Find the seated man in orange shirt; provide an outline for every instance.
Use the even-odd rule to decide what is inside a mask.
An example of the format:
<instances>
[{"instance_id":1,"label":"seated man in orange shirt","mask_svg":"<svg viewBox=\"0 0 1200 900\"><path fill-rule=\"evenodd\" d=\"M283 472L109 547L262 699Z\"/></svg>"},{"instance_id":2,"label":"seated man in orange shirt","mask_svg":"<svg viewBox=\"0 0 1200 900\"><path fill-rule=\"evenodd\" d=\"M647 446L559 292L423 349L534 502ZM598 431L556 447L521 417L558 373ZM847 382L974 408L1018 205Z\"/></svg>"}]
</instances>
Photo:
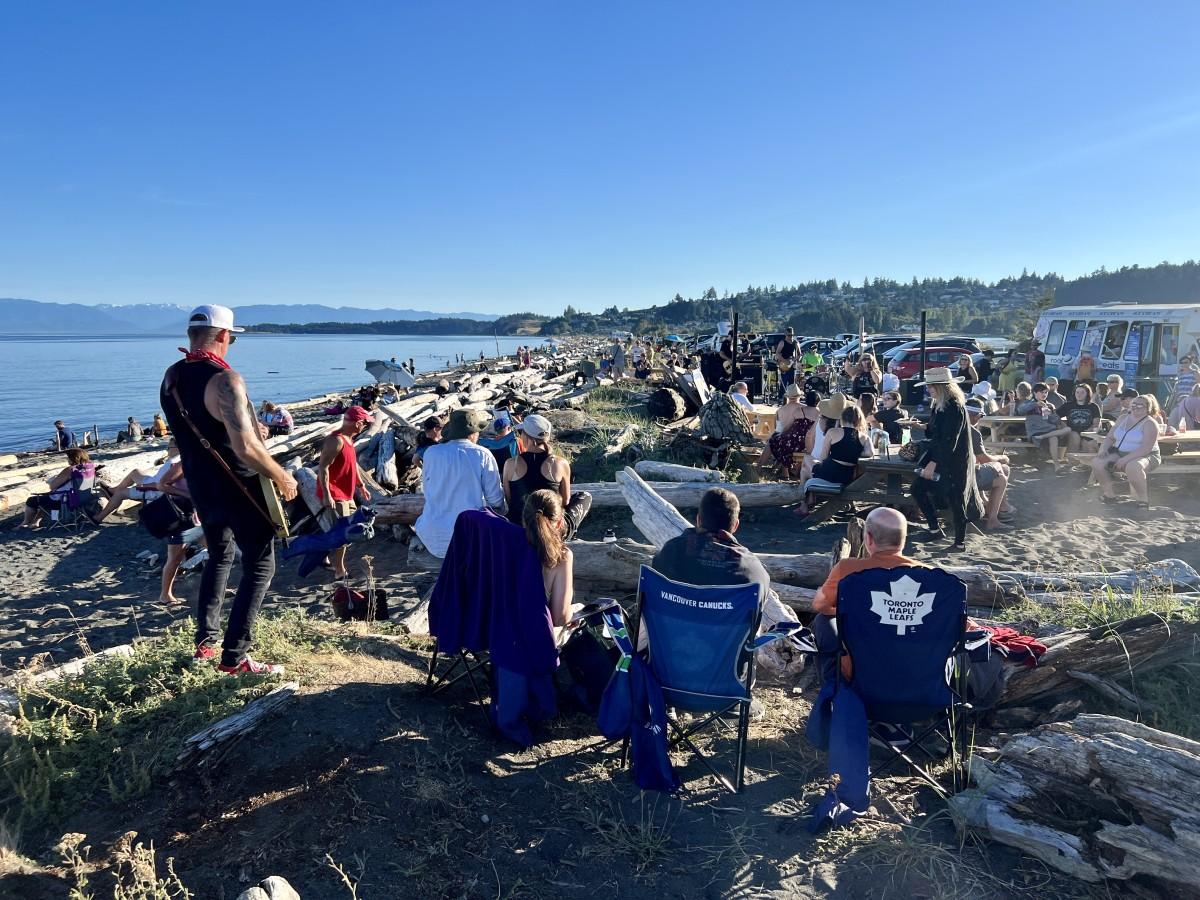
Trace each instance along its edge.
<instances>
[{"instance_id":1,"label":"seated man in orange shirt","mask_svg":"<svg viewBox=\"0 0 1200 900\"><path fill-rule=\"evenodd\" d=\"M890 569L901 566L919 566L924 564L902 555L907 535L907 521L903 514L892 508L880 507L870 512L865 520L864 543L868 555L863 558L844 559L836 564L814 596L813 611L817 614L812 624L812 629L818 650L822 683L832 679L839 643L835 622L838 588L841 579L853 573L874 568ZM850 670L846 660L843 664L843 675L848 678Z\"/></svg>"}]
</instances>

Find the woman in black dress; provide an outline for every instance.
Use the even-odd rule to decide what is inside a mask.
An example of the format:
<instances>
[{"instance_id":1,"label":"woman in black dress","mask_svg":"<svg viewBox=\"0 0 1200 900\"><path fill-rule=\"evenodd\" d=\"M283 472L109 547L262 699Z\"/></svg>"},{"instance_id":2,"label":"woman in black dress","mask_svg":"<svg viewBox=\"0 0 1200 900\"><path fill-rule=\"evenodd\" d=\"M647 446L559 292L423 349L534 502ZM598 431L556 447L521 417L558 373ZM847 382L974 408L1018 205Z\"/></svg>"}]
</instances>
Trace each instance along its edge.
<instances>
[{"instance_id":1,"label":"woman in black dress","mask_svg":"<svg viewBox=\"0 0 1200 900\"><path fill-rule=\"evenodd\" d=\"M945 536L938 519L937 506L947 505L954 527L954 543L949 549L953 552L965 552L966 525L982 518L983 506L975 480L975 463L970 434L970 426L964 406L964 395L946 367L927 370L925 383L930 393L932 415L927 431L928 448L922 458L920 471L913 485L913 495L927 521L928 532L924 540L935 540Z\"/></svg>"}]
</instances>

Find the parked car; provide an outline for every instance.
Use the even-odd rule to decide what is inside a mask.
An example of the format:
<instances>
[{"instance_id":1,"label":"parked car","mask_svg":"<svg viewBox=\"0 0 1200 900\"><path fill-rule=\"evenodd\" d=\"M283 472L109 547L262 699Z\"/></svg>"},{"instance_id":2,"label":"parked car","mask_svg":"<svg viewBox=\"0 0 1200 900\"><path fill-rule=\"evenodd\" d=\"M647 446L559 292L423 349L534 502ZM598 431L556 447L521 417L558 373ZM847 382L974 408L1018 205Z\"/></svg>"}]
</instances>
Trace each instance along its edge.
<instances>
[{"instance_id":1,"label":"parked car","mask_svg":"<svg viewBox=\"0 0 1200 900\"><path fill-rule=\"evenodd\" d=\"M975 353L982 351L977 339L969 337L938 337L926 339L927 347L955 347L960 348L962 352ZM892 347L885 355L889 360L902 351L920 347L920 338Z\"/></svg>"},{"instance_id":2,"label":"parked car","mask_svg":"<svg viewBox=\"0 0 1200 900\"><path fill-rule=\"evenodd\" d=\"M921 370L921 352L919 347L899 351L890 357L886 370L903 380L919 375ZM926 346L925 368L957 366L958 360L964 351L958 347Z\"/></svg>"},{"instance_id":3,"label":"parked car","mask_svg":"<svg viewBox=\"0 0 1200 900\"><path fill-rule=\"evenodd\" d=\"M881 363L886 352L901 344L911 342L913 338L912 334L881 335L867 335L866 344L867 350L873 353ZM833 358L834 366L840 366L844 358L848 356L852 359L858 359L861 355L858 338L835 351Z\"/></svg>"}]
</instances>

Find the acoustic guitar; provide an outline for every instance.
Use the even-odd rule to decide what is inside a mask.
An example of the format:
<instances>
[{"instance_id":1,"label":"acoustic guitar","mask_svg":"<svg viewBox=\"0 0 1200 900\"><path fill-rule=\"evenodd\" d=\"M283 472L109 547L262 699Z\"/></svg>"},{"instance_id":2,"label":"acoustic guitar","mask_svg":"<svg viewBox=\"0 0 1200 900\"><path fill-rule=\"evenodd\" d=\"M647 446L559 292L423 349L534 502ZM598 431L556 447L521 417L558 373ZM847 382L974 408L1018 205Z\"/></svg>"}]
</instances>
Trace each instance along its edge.
<instances>
[{"instance_id":1,"label":"acoustic guitar","mask_svg":"<svg viewBox=\"0 0 1200 900\"><path fill-rule=\"evenodd\" d=\"M264 475L259 474L259 479L267 515L271 522L278 538L286 541L290 536L290 523L284 505L282 497L274 481Z\"/></svg>"}]
</instances>

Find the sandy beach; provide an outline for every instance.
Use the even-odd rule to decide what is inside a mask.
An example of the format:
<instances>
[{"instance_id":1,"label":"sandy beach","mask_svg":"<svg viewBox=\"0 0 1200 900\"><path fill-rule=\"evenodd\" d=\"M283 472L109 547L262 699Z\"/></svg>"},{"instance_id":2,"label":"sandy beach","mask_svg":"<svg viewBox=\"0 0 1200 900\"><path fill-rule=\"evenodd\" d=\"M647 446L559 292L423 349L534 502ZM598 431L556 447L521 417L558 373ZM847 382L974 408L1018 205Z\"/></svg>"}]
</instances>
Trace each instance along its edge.
<instances>
[{"instance_id":1,"label":"sandy beach","mask_svg":"<svg viewBox=\"0 0 1200 900\"><path fill-rule=\"evenodd\" d=\"M175 592L185 603L166 605L158 603L160 567L137 558L144 550L164 556L164 548L129 518L119 514L99 528L88 526L76 535L56 530L18 531L15 518L0 528L0 581L4 586L4 601L0 605L0 672L19 668L43 652L59 663L83 654L82 641L93 651L154 635L192 614L199 574L180 575ZM1077 472L1060 477L1029 466L1016 466L1010 497L1017 510L1013 531L969 538L969 553L956 557L910 542L909 551L923 559L957 565L976 563L1006 570L1065 572L1109 570L1175 557L1200 569L1200 543L1195 540L1200 497L1181 480L1151 482L1152 509L1138 511L1130 504L1102 507L1095 487L1086 487L1087 473ZM825 552L845 529L843 517L813 528L801 526L790 509L747 509L739 538L753 550L778 553ZM362 572L356 562L365 554L373 556L376 579L400 605L413 601L430 580L429 574L405 572L406 548L384 528L372 543L350 549L352 571ZM329 616L330 575L321 569L304 580L296 576L297 562L278 560L276 575L264 609L302 609L314 615ZM596 540L611 526L619 535L641 539L626 510L598 509L584 524L580 538Z\"/></svg>"}]
</instances>

